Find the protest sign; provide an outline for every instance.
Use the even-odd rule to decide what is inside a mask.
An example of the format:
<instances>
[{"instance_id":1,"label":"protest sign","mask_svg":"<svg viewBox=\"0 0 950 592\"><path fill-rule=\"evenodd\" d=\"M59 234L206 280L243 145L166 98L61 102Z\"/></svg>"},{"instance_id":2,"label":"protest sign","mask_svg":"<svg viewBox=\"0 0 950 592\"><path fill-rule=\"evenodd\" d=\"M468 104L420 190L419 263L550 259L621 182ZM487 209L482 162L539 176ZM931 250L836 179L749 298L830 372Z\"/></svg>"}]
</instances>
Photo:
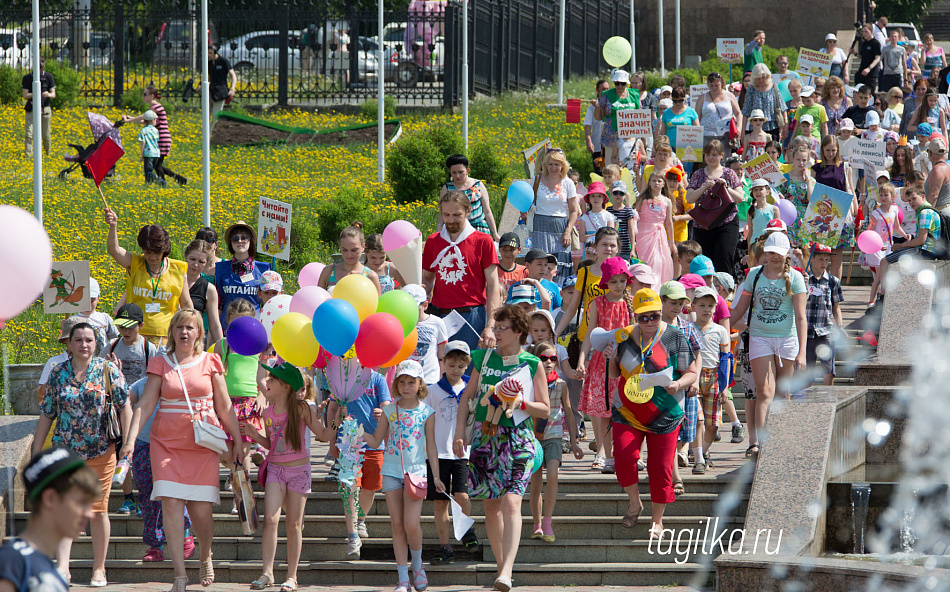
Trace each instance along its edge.
<instances>
[{"instance_id":1,"label":"protest sign","mask_svg":"<svg viewBox=\"0 0 950 592\"><path fill-rule=\"evenodd\" d=\"M550 138L548 138L521 152L523 156L526 175L527 179L533 179L536 173L535 168L537 158L548 148L552 147L552 142Z\"/></svg>"},{"instance_id":2,"label":"protest sign","mask_svg":"<svg viewBox=\"0 0 950 592\"><path fill-rule=\"evenodd\" d=\"M681 161L696 162L702 161L703 139L703 126L676 126L676 155Z\"/></svg>"},{"instance_id":3,"label":"protest sign","mask_svg":"<svg viewBox=\"0 0 950 592\"><path fill-rule=\"evenodd\" d=\"M886 148L885 142L876 140L868 140L857 138L851 144L850 160L854 168L862 168L866 171L873 172L884 169Z\"/></svg>"},{"instance_id":4,"label":"protest sign","mask_svg":"<svg viewBox=\"0 0 950 592\"><path fill-rule=\"evenodd\" d=\"M618 133L618 137L625 139L629 138L642 137L646 138L652 136L652 111L649 109L624 109L616 112L616 116Z\"/></svg>"},{"instance_id":5,"label":"protest sign","mask_svg":"<svg viewBox=\"0 0 950 592\"><path fill-rule=\"evenodd\" d=\"M742 165L746 175L751 180L755 180L760 178L764 178L772 185L776 185L780 183L784 180L784 176L778 168L774 161L767 154L763 154Z\"/></svg>"},{"instance_id":6,"label":"protest sign","mask_svg":"<svg viewBox=\"0 0 950 592\"><path fill-rule=\"evenodd\" d=\"M810 200L799 230L799 237L803 243L811 241L834 248L839 244L841 232L845 228L847 215L854 197L850 194L821 184L816 184L812 191Z\"/></svg>"},{"instance_id":7,"label":"protest sign","mask_svg":"<svg viewBox=\"0 0 950 592\"><path fill-rule=\"evenodd\" d=\"M257 249L258 253L265 253L274 257L289 261L290 253L290 241L292 210L292 204L261 197L259 203L258 232L258 242Z\"/></svg>"},{"instance_id":8,"label":"protest sign","mask_svg":"<svg viewBox=\"0 0 950 592\"><path fill-rule=\"evenodd\" d=\"M798 57L796 70L802 75L828 77L830 74L831 62L834 55L823 52L800 48Z\"/></svg>"},{"instance_id":9,"label":"protest sign","mask_svg":"<svg viewBox=\"0 0 950 592\"><path fill-rule=\"evenodd\" d=\"M690 105L694 107L698 104L698 102L708 90L708 84L701 84L699 85L691 85L689 93L690 99Z\"/></svg>"},{"instance_id":10,"label":"protest sign","mask_svg":"<svg viewBox=\"0 0 950 592\"><path fill-rule=\"evenodd\" d=\"M744 38L717 38L717 56L726 63L743 63L743 58Z\"/></svg>"},{"instance_id":11,"label":"protest sign","mask_svg":"<svg viewBox=\"0 0 950 592\"><path fill-rule=\"evenodd\" d=\"M49 284L43 290L44 313L49 314L73 314L90 311L90 268L89 261L64 261L62 262L53 262L50 274Z\"/></svg>"}]
</instances>

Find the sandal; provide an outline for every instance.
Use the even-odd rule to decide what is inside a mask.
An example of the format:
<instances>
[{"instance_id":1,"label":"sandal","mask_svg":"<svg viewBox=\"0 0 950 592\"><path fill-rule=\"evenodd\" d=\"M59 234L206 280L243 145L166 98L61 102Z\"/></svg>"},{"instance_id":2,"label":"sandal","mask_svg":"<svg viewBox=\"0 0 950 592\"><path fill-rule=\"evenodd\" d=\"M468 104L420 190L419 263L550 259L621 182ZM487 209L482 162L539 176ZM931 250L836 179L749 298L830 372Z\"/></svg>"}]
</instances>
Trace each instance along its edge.
<instances>
[{"instance_id":1,"label":"sandal","mask_svg":"<svg viewBox=\"0 0 950 592\"><path fill-rule=\"evenodd\" d=\"M174 577L173 585L169 592L186 592L186 589L188 581L188 576L181 576L179 577Z\"/></svg>"},{"instance_id":2,"label":"sandal","mask_svg":"<svg viewBox=\"0 0 950 592\"><path fill-rule=\"evenodd\" d=\"M757 459L759 452L759 444L751 444L747 449L745 453L745 458L754 460L758 460Z\"/></svg>"},{"instance_id":3,"label":"sandal","mask_svg":"<svg viewBox=\"0 0 950 592\"><path fill-rule=\"evenodd\" d=\"M626 528L633 528L643 510L643 506L636 512L634 513L627 512L623 517L621 521L621 525Z\"/></svg>"},{"instance_id":4,"label":"sandal","mask_svg":"<svg viewBox=\"0 0 950 592\"><path fill-rule=\"evenodd\" d=\"M256 580L250 583L250 590L262 590L269 587L273 586L275 583L274 577L269 574L264 573Z\"/></svg>"},{"instance_id":5,"label":"sandal","mask_svg":"<svg viewBox=\"0 0 950 592\"><path fill-rule=\"evenodd\" d=\"M673 487L674 495L685 495L685 489L682 480L678 480L673 482Z\"/></svg>"},{"instance_id":6,"label":"sandal","mask_svg":"<svg viewBox=\"0 0 950 592\"><path fill-rule=\"evenodd\" d=\"M596 455L591 467L592 470L602 470L605 466L606 461L605 457L600 455Z\"/></svg>"},{"instance_id":7,"label":"sandal","mask_svg":"<svg viewBox=\"0 0 950 592\"><path fill-rule=\"evenodd\" d=\"M280 587L280 592L296 592L298 588L298 584L296 579L292 577L287 577L284 583Z\"/></svg>"},{"instance_id":8,"label":"sandal","mask_svg":"<svg viewBox=\"0 0 950 592\"><path fill-rule=\"evenodd\" d=\"M663 529L661 525L652 524L649 530L649 537L651 541L656 539L658 543L662 540L662 535Z\"/></svg>"},{"instance_id":9,"label":"sandal","mask_svg":"<svg viewBox=\"0 0 950 592\"><path fill-rule=\"evenodd\" d=\"M207 587L214 583L215 576L211 557L208 560L200 563L199 578L201 586Z\"/></svg>"}]
</instances>

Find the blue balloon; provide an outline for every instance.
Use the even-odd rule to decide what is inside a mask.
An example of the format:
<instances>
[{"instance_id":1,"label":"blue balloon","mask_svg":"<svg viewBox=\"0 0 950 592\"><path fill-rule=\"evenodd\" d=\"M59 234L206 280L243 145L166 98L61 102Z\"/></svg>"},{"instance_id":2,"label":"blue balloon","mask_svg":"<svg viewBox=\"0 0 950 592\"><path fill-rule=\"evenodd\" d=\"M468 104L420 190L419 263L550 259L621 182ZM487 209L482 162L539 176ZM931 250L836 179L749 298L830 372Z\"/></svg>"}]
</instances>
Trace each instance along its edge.
<instances>
[{"instance_id":1,"label":"blue balloon","mask_svg":"<svg viewBox=\"0 0 950 592\"><path fill-rule=\"evenodd\" d=\"M359 317L354 307L350 303L340 299L329 299L320 304L314 313L312 320L312 327L314 335L321 346L333 355L342 357L353 345L357 337L359 328Z\"/></svg>"},{"instance_id":2,"label":"blue balloon","mask_svg":"<svg viewBox=\"0 0 950 592\"><path fill-rule=\"evenodd\" d=\"M267 333L262 323L253 317L242 316L230 323L227 330L227 343L233 351L241 355L248 356L260 354L266 349L268 341Z\"/></svg>"},{"instance_id":3,"label":"blue balloon","mask_svg":"<svg viewBox=\"0 0 950 592\"><path fill-rule=\"evenodd\" d=\"M509 187L507 195L509 201L514 208L523 213L527 213L534 201L534 192L532 187L527 181L515 181Z\"/></svg>"}]
</instances>

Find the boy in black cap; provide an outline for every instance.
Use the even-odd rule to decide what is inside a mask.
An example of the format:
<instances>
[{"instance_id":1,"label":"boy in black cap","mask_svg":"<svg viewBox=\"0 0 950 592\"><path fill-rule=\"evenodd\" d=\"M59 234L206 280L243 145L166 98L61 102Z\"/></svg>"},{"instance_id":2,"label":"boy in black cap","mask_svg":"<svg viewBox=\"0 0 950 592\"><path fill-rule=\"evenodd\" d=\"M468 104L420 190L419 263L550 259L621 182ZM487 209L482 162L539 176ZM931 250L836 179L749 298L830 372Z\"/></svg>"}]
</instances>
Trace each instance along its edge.
<instances>
[{"instance_id":1,"label":"boy in black cap","mask_svg":"<svg viewBox=\"0 0 950 592\"><path fill-rule=\"evenodd\" d=\"M0 592L29 591L68 592L69 584L58 571L52 559L61 541L66 538L75 539L81 534L92 516L92 505L102 496L98 477L78 455L65 448L49 448L34 456L23 472L23 480L32 509L28 525L20 536L10 539L0 550Z\"/></svg>"},{"instance_id":2,"label":"boy in black cap","mask_svg":"<svg viewBox=\"0 0 950 592\"><path fill-rule=\"evenodd\" d=\"M531 285L535 291L535 303L538 308L551 311L558 309L562 303L560 287L545 277L549 266L552 262L556 267L557 260L554 255L546 253L542 249L533 248L526 253L525 260L527 267L527 274L518 284ZM506 300L512 296L512 289L509 287ZM542 299L542 289L547 297Z\"/></svg>"},{"instance_id":3,"label":"boy in black cap","mask_svg":"<svg viewBox=\"0 0 950 592\"><path fill-rule=\"evenodd\" d=\"M121 362L121 370L127 384L132 384L145 376L148 361L159 354L158 348L153 344L140 336L140 328L144 321L144 315L142 310L136 303L126 303L119 309L113 322L118 327L121 337L112 341L107 348L106 354L115 356L117 360Z\"/></svg>"},{"instance_id":4,"label":"boy in black cap","mask_svg":"<svg viewBox=\"0 0 950 592\"><path fill-rule=\"evenodd\" d=\"M517 234L513 232L509 232L502 235L499 241L499 266L498 271L499 281L505 293L512 286L527 276L527 270L525 266L516 263L516 257L521 249L521 241Z\"/></svg>"}]
</instances>

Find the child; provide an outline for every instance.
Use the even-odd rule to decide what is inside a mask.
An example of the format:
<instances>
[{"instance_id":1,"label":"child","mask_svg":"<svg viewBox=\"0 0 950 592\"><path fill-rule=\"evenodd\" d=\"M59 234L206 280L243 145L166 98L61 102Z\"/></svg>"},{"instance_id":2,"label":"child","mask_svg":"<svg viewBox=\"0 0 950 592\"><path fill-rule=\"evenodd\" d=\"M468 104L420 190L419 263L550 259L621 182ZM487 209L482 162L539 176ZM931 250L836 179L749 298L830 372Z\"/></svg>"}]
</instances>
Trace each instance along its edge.
<instances>
[{"instance_id":1,"label":"child","mask_svg":"<svg viewBox=\"0 0 950 592\"><path fill-rule=\"evenodd\" d=\"M617 218L611 213L604 209L607 203L606 189L603 183L594 181L588 188L584 199L588 209L578 220L578 231L580 239L586 243L587 239L593 238L599 228L606 226L617 227Z\"/></svg>"},{"instance_id":2,"label":"child","mask_svg":"<svg viewBox=\"0 0 950 592\"><path fill-rule=\"evenodd\" d=\"M843 117L852 121L855 133L867 129L866 116L875 109L871 101L872 95L872 91L868 86L862 84L857 88L852 97L855 104L850 107L844 112Z\"/></svg>"},{"instance_id":3,"label":"child","mask_svg":"<svg viewBox=\"0 0 950 592\"><path fill-rule=\"evenodd\" d=\"M531 487L530 502L534 524L532 539L541 539L545 542L550 543L556 541L552 523L558 488L558 469L561 464L563 449L564 424L567 423L570 449L578 461L585 456L575 440L576 428L565 382L557 376L558 356L557 347L551 342L542 340L527 350L539 358L547 378L550 411L547 419L535 420L534 430L543 450L544 465L531 476ZM542 472L545 467L548 473L547 483L544 487L543 512L542 511Z\"/></svg>"},{"instance_id":4,"label":"child","mask_svg":"<svg viewBox=\"0 0 950 592\"><path fill-rule=\"evenodd\" d=\"M753 207L749 208L746 238L750 244L757 241L765 233L765 228L769 221L780 218L779 208L774 204L774 198L770 202L771 194L771 187L766 179L761 178L752 182L751 189L751 194L754 201Z\"/></svg>"},{"instance_id":5,"label":"child","mask_svg":"<svg viewBox=\"0 0 950 592\"><path fill-rule=\"evenodd\" d=\"M901 211L902 217L900 225L906 236L910 236L916 232L916 214L914 210L908 202L906 192L908 188L914 187L922 191L926 177L921 171L913 170L907 178L906 187L898 191L898 198L895 202ZM895 244L905 242L904 238L897 237L893 240Z\"/></svg>"},{"instance_id":6,"label":"child","mask_svg":"<svg viewBox=\"0 0 950 592\"><path fill-rule=\"evenodd\" d=\"M827 134L827 113L824 106L816 104L815 95L815 87L811 86L804 86L801 92L801 105L796 112L796 119L802 123L804 115L811 115L812 119L811 134L800 128L795 130L795 135L812 136L817 142Z\"/></svg>"},{"instance_id":7,"label":"child","mask_svg":"<svg viewBox=\"0 0 950 592\"><path fill-rule=\"evenodd\" d=\"M610 343L604 351L594 351L588 365L587 357L592 350L591 333L598 327L610 331L631 325L631 309L625 292L633 276L621 257L612 257L601 263L601 277L598 286L604 293L594 298L587 310L587 330L582 344L577 367L577 375L583 377L584 381L579 409L591 417L594 425L597 448L594 461L591 468L606 473L613 473L612 443L606 432L610 426L611 408L608 396L616 389L617 381L607 381L607 359L612 356L616 343Z\"/></svg>"},{"instance_id":8,"label":"child","mask_svg":"<svg viewBox=\"0 0 950 592\"><path fill-rule=\"evenodd\" d=\"M289 363L285 362L277 367L266 367L263 392L269 404L264 413L265 434L261 434L255 427L247 423L240 423L242 435L250 438L268 451L266 477L264 481L264 523L262 533L263 572L250 586L252 590L262 590L274 584L273 568L277 545L278 526L282 508L286 511L287 577L280 590L293 591L297 589L297 569L301 551L304 510L307 497L311 490L312 479L310 458L311 432L321 441L329 441L336 433L321 424L309 404L298 398L298 391L304 390L304 381L299 369Z\"/></svg>"},{"instance_id":9,"label":"child","mask_svg":"<svg viewBox=\"0 0 950 592\"><path fill-rule=\"evenodd\" d=\"M501 236L499 243L499 259L498 274L499 280L503 293L510 287L525 277L527 272L526 267L516 262L516 257L521 251L521 242L519 236L513 232L507 232Z\"/></svg>"},{"instance_id":10,"label":"child","mask_svg":"<svg viewBox=\"0 0 950 592\"><path fill-rule=\"evenodd\" d=\"M673 104L671 98L662 98L657 103L657 110L656 115L652 123L654 136L659 135L659 125L662 120L663 113L669 108L672 108Z\"/></svg>"},{"instance_id":11,"label":"child","mask_svg":"<svg viewBox=\"0 0 950 592\"><path fill-rule=\"evenodd\" d=\"M223 337L223 333L219 312L219 297L213 281L208 279L203 273L207 266L208 260L213 258L213 251L211 245L202 239L195 239L185 248L184 257L187 267L185 279L185 286L188 290L194 309L201 314L207 340L205 346L218 341ZM270 271L265 273L277 273Z\"/></svg>"},{"instance_id":12,"label":"child","mask_svg":"<svg viewBox=\"0 0 950 592\"><path fill-rule=\"evenodd\" d=\"M262 277L259 281L257 297L260 303L261 308L271 299L283 293L283 283L282 276L277 272L273 270L269 270L262 273Z\"/></svg>"},{"instance_id":13,"label":"child","mask_svg":"<svg viewBox=\"0 0 950 592\"><path fill-rule=\"evenodd\" d=\"M868 307L874 307L882 278L878 271L882 259L891 252L895 236L906 237L907 235L898 222L899 207L895 205L896 189L892 184L885 182L878 187L878 204L869 217L868 229L876 232L883 238L883 246L879 252L866 255L867 262L874 276L869 297Z\"/></svg>"},{"instance_id":14,"label":"child","mask_svg":"<svg viewBox=\"0 0 950 592\"><path fill-rule=\"evenodd\" d=\"M713 287L713 280L716 276L716 271L712 262L708 257L701 256L694 259L690 266L690 274L686 274L689 278L694 275L699 276L707 287ZM713 316L713 322L719 324L729 331L730 327L730 312L729 307L725 300L717 295L717 301Z\"/></svg>"},{"instance_id":15,"label":"child","mask_svg":"<svg viewBox=\"0 0 950 592\"><path fill-rule=\"evenodd\" d=\"M702 247L697 241L691 240L685 240L677 244L677 253L681 270L685 270L688 271L690 264L695 257L702 255Z\"/></svg>"},{"instance_id":16,"label":"child","mask_svg":"<svg viewBox=\"0 0 950 592\"><path fill-rule=\"evenodd\" d=\"M777 189L796 207L798 221L804 220L805 213L815 182L811 175L811 171L808 165L810 151L807 147L799 146L791 154L793 168L790 172L784 175L785 180ZM798 236L800 225L796 225L793 230L789 230L789 237L793 245L802 249L801 259L807 262L807 246L802 244Z\"/></svg>"},{"instance_id":17,"label":"child","mask_svg":"<svg viewBox=\"0 0 950 592\"><path fill-rule=\"evenodd\" d=\"M654 173L649 176L646 191L638 196L634 208L639 217L638 230L638 239L636 247L637 257L651 268L657 276L660 283L671 280L673 276L673 262L678 255L676 245L673 239L672 201L667 193L666 182L661 175ZM659 285L649 287L658 291Z\"/></svg>"},{"instance_id":18,"label":"child","mask_svg":"<svg viewBox=\"0 0 950 592\"><path fill-rule=\"evenodd\" d=\"M90 278L90 283L89 287L90 295L90 302L89 309L76 314L71 317L91 325L94 331L96 339L96 354L100 357L105 357L103 351L108 343L120 335L110 316L102 312L96 310L100 299L101 290L98 281L94 278Z\"/></svg>"},{"instance_id":19,"label":"child","mask_svg":"<svg viewBox=\"0 0 950 592\"><path fill-rule=\"evenodd\" d=\"M412 295L418 307L418 322L416 327L418 336L417 346L409 358L418 362L422 365L424 374L423 378L429 384L434 384L440 377L440 363L443 359L448 337L447 329L443 319L434 315L430 315L425 312L428 305L428 297L423 286L416 284L409 284L402 289Z\"/></svg>"},{"instance_id":20,"label":"child","mask_svg":"<svg viewBox=\"0 0 950 592\"><path fill-rule=\"evenodd\" d=\"M816 128L814 119L811 114L803 114L800 119L796 130L799 135L794 139L801 139L806 141L811 153L812 160L817 160L820 149L820 145L819 140L812 135L812 131Z\"/></svg>"},{"instance_id":21,"label":"child","mask_svg":"<svg viewBox=\"0 0 950 592\"><path fill-rule=\"evenodd\" d=\"M835 376L835 363L834 342L830 337L833 324L843 331L843 325L840 307L843 297L840 280L827 271L831 258L832 248L819 244L814 245L811 266L811 273L807 275L808 288L806 306L806 315L808 326L806 353L806 361L809 366L819 363L825 369L823 381L824 385L831 385Z\"/></svg>"},{"instance_id":22,"label":"child","mask_svg":"<svg viewBox=\"0 0 950 592\"><path fill-rule=\"evenodd\" d=\"M525 256L527 272L525 278L510 287L506 295L506 302L514 297L515 291L526 287L532 289L532 300L535 306L530 309L552 310L561 307L562 301L558 285L546 277L552 263L556 268L556 258L540 249L531 249Z\"/></svg>"},{"instance_id":23,"label":"child","mask_svg":"<svg viewBox=\"0 0 950 592\"><path fill-rule=\"evenodd\" d=\"M164 178L159 178L156 173L156 165L161 155L158 144L159 140L159 133L155 125L157 119L157 115L153 110L148 110L142 115L142 120L143 127L137 138L140 143L141 149L141 160L143 163L144 179L146 183L156 183L163 187L167 185Z\"/></svg>"},{"instance_id":24,"label":"child","mask_svg":"<svg viewBox=\"0 0 950 592\"><path fill-rule=\"evenodd\" d=\"M695 463L692 470L693 474L704 474L707 468L715 468L709 453L721 423L722 403L718 380L718 373L720 354L730 352L730 335L727 329L713 321L713 314L721 297L713 288L705 286L695 289L691 307L696 316L696 326L703 335L701 354L701 371L698 383L690 388L700 397L704 420L702 424L697 425L697 443L701 443L701 448L694 445L693 452Z\"/></svg>"},{"instance_id":25,"label":"child","mask_svg":"<svg viewBox=\"0 0 950 592\"><path fill-rule=\"evenodd\" d=\"M743 439L743 427L738 417L733 400L732 387L727 387L723 393L723 408L731 420L732 434L731 443L741 443ZM733 295L735 291L735 280L731 274L724 272L718 272L713 278L713 286L721 298L731 307ZM730 319L731 350L735 354L738 348L740 332L733 328L733 324ZM717 436L716 441L720 440Z\"/></svg>"},{"instance_id":26,"label":"child","mask_svg":"<svg viewBox=\"0 0 950 592\"><path fill-rule=\"evenodd\" d=\"M606 209L616 220L616 227L620 235L620 256L627 260L635 248L639 215L625 202L628 198L627 188L623 181L617 180L610 187L613 200L611 206Z\"/></svg>"},{"instance_id":27,"label":"child","mask_svg":"<svg viewBox=\"0 0 950 592\"><path fill-rule=\"evenodd\" d=\"M466 446L463 455L455 456L453 448L459 402L470 377L465 373L471 361L470 347L464 341L456 340L446 344L443 364L444 372L437 383L427 385L430 404L435 412L434 436L438 452L439 475L443 477L446 491L450 491L465 514L471 514L471 504L468 494L468 458L471 446ZM429 563L433 565L443 565L454 562L454 555L450 541L451 526L449 516L450 500L445 494L437 491L430 464L427 460L428 490L426 498L434 502L434 515L440 547ZM470 551L478 547L478 539L471 527L462 538L463 545Z\"/></svg>"},{"instance_id":28,"label":"child","mask_svg":"<svg viewBox=\"0 0 950 592\"><path fill-rule=\"evenodd\" d=\"M681 183L685 174L679 169L674 167L668 170L665 175L666 188L673 205L673 240L678 244L689 239L689 223L692 219L689 212L695 205L686 200L686 190ZM681 273L681 262L675 257L674 262L674 276L678 277ZM679 247L676 252L679 253Z\"/></svg>"},{"instance_id":29,"label":"child","mask_svg":"<svg viewBox=\"0 0 950 592\"><path fill-rule=\"evenodd\" d=\"M840 153L845 160L849 160L853 145L856 139L854 135L855 127L854 122L848 118L844 118L839 122L837 133Z\"/></svg>"},{"instance_id":30,"label":"child","mask_svg":"<svg viewBox=\"0 0 950 592\"><path fill-rule=\"evenodd\" d=\"M266 406L266 401L260 394L264 389L265 369L260 366L260 354L246 356L231 350L225 338L213 345L212 352L220 356L224 364L224 377L228 393L239 422L248 423L254 426L259 430L263 428L260 411ZM231 301L227 311L227 324L242 316L255 316L254 308L249 301L242 299ZM250 444L253 440L246 436L242 436L242 442L243 452L242 456L245 469L250 469ZM231 451L222 455L222 463L226 466L230 466ZM228 440L229 449L236 444ZM237 514L236 503L231 513Z\"/></svg>"},{"instance_id":31,"label":"child","mask_svg":"<svg viewBox=\"0 0 950 592\"><path fill-rule=\"evenodd\" d=\"M884 139L884 132L880 127L880 117L876 111L872 110L867 113L865 117L865 122L867 129L862 133L862 138L866 140L880 141Z\"/></svg>"},{"instance_id":32,"label":"child","mask_svg":"<svg viewBox=\"0 0 950 592\"><path fill-rule=\"evenodd\" d=\"M742 151L743 156L747 162L765 153L766 144L770 138L769 134L763 131L763 127L766 122L766 118L762 109L753 109L750 115L749 122L753 130L745 134L742 147Z\"/></svg>"},{"instance_id":33,"label":"child","mask_svg":"<svg viewBox=\"0 0 950 592\"><path fill-rule=\"evenodd\" d=\"M361 258L365 250L366 244L362 229L364 224L355 220L351 225L343 229L339 236L339 244L342 262L328 265L322 270L318 286L328 290L330 286L335 286L342 278L348 275L363 275L372 281L378 292L381 292L380 282L377 273L361 263Z\"/></svg>"},{"instance_id":34,"label":"child","mask_svg":"<svg viewBox=\"0 0 950 592\"><path fill-rule=\"evenodd\" d=\"M770 140L766 143L764 151L775 164L781 169L781 167L786 166L785 163L780 161L782 154L782 147L780 143L774 140Z\"/></svg>"},{"instance_id":35,"label":"child","mask_svg":"<svg viewBox=\"0 0 950 592\"><path fill-rule=\"evenodd\" d=\"M909 187L904 190L905 199L914 210L916 216L915 220L916 230L913 238L905 242L893 245L891 253L882 260L880 273L882 277L886 277L889 264L894 263L902 256L915 254L925 259L936 259L935 246L936 241L946 229L941 228L941 221L936 211L926 200L922 189L915 187ZM942 147L946 152L946 145L941 139L931 141L933 151Z\"/></svg>"},{"instance_id":36,"label":"child","mask_svg":"<svg viewBox=\"0 0 950 592\"><path fill-rule=\"evenodd\" d=\"M428 588L428 580L422 564L422 533L420 520L422 500L412 499L405 491L405 479L414 476L426 477L426 458L438 459L433 409L421 401L427 397L427 388L422 379L423 369L416 361L408 360L397 365L393 385L399 396L395 404L387 406L374 433L364 433L364 439L371 448L386 444L385 457L382 469L384 483L383 488L391 518L393 534L392 538L398 577L395 592L410 592L409 567L410 554L413 576L412 586L420 592ZM445 487L440 478L439 463L429 464L436 492L445 493Z\"/></svg>"}]
</instances>

